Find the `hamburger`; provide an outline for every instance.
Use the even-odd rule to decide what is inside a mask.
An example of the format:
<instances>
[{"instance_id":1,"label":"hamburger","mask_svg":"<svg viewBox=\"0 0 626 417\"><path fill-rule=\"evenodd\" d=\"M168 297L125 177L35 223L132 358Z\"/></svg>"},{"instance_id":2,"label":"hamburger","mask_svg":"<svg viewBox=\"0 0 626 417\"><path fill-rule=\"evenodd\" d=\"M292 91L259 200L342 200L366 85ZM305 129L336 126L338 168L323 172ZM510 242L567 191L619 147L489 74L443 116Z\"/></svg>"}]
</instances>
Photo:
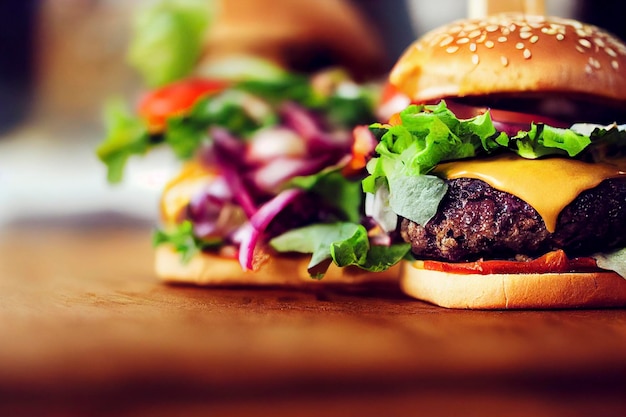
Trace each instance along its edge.
<instances>
[{"instance_id":1,"label":"hamburger","mask_svg":"<svg viewBox=\"0 0 626 417\"><path fill-rule=\"evenodd\" d=\"M410 257L403 267L401 285L406 294L444 307L482 309L610 307L626 305L626 133L622 123L626 114L626 44L600 28L569 19L518 14L505 14L457 21L431 31L410 45L390 73L387 105L381 108L390 116L389 123L371 125L371 131L379 140L375 156L368 164L369 176L362 182L368 199L367 211L388 234L411 245ZM398 103L408 107L398 110Z\"/></svg>"},{"instance_id":2,"label":"hamburger","mask_svg":"<svg viewBox=\"0 0 626 417\"><path fill-rule=\"evenodd\" d=\"M327 283L397 282L399 261L409 249L405 244L391 245L363 215L363 195L360 182L365 174L365 159L376 145L368 134L353 134L353 128L375 120L373 113L379 90L376 84L358 83L344 65L305 73L286 68L276 54L287 54L291 47L323 47L309 31L266 38L268 54L253 47L264 35L257 32L252 43L240 41L230 5L222 10L232 30L224 32L223 21L207 32L209 49L197 55L194 68L190 68L192 45L198 52L203 34L200 23L204 7L201 2L160 2L143 16L129 55L151 87L141 95L132 109L115 102L107 109L107 134L96 153L108 169L107 179L113 184L122 181L127 160L166 146L182 161L180 172L165 185L160 200L160 220L154 235L156 275L164 281L205 285L298 285L322 282ZM366 41L364 60L372 60L371 42ZM248 41L249 28L240 28ZM348 38L359 31L350 28ZM180 52L181 43L191 47ZM246 71L237 71L243 61ZM318 9L315 1L307 7ZM219 37L221 49L214 44Z\"/></svg>"}]
</instances>

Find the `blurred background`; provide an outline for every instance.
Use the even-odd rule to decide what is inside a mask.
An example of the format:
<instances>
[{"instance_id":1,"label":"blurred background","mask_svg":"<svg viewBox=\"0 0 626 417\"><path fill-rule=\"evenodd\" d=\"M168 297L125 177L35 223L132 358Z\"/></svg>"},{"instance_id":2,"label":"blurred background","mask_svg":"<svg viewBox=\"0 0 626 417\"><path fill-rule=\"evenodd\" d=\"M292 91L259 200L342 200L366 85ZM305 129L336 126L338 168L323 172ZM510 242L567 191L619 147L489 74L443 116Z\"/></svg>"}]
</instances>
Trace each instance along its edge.
<instances>
[{"instance_id":1,"label":"blurred background","mask_svg":"<svg viewBox=\"0 0 626 417\"><path fill-rule=\"evenodd\" d=\"M154 2L150 0L5 0L0 2L0 166L0 225L41 221L108 224L119 222L154 223L157 217L157 198L163 183L177 165L167 150L131 160L123 184L113 186L107 185L105 167L96 159L95 148L104 136L102 113L104 101L117 96L133 104L145 86L140 76L128 63L128 48L133 32L133 23L138 10ZM309 71L328 65L345 65L357 77L382 80L393 63L414 38L435 27L468 14L467 3L456 0L275 0L223 0L210 26L205 54L209 59L239 52L264 55L296 70ZM625 7L621 1L547 0L546 14L576 18L605 27L622 38L626 38ZM300 43L295 39L304 33L317 40ZM267 45L280 44L274 50Z\"/></svg>"}]
</instances>

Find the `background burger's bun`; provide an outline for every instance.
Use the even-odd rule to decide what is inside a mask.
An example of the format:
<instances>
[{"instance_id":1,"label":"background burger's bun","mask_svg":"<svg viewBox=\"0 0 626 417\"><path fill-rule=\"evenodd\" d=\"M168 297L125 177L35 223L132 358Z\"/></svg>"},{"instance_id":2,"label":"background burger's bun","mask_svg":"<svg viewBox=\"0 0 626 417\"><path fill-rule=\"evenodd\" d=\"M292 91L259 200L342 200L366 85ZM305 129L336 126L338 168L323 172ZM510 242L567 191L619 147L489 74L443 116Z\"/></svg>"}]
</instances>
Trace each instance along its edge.
<instances>
[{"instance_id":1,"label":"background burger's bun","mask_svg":"<svg viewBox=\"0 0 626 417\"><path fill-rule=\"evenodd\" d=\"M596 96L615 101L626 101L626 46L614 36L594 26L568 19L517 14L501 14L478 19L456 21L427 33L408 48L392 70L390 76L390 82L418 103L448 97L516 93L542 93L549 92Z\"/></svg>"},{"instance_id":2,"label":"background burger's bun","mask_svg":"<svg viewBox=\"0 0 626 417\"><path fill-rule=\"evenodd\" d=\"M233 57L248 55L268 59L290 69L305 71L311 71L330 66L343 66L357 78L366 78L383 75L390 65L382 40L365 16L347 0L274 0L270 2L254 0L223 0L219 4L216 18L208 34L205 44L205 51L200 67L207 67Z\"/></svg>"},{"instance_id":3,"label":"background burger's bun","mask_svg":"<svg viewBox=\"0 0 626 417\"><path fill-rule=\"evenodd\" d=\"M336 284L397 283L399 278L400 270L399 264L383 272L375 273L369 273L361 270L348 268L340 268L332 264L324 278L320 280L313 279L308 275L306 267L310 257L306 256L298 257L270 257L257 272L243 272L241 266L237 260L204 253L196 255L186 264L181 263L179 254L169 247L163 245L156 248L155 268L157 276L165 282L213 286L238 286L242 285L261 286L270 286L274 285L287 286L320 285Z\"/></svg>"},{"instance_id":4,"label":"background burger's bun","mask_svg":"<svg viewBox=\"0 0 626 417\"><path fill-rule=\"evenodd\" d=\"M465 309L533 309L586 308L621 307L626 306L626 280L616 273L612 272L524 274L515 274L467 275L421 269L412 264L407 263L403 269L400 283L403 291L408 295L443 307Z\"/></svg>"}]
</instances>

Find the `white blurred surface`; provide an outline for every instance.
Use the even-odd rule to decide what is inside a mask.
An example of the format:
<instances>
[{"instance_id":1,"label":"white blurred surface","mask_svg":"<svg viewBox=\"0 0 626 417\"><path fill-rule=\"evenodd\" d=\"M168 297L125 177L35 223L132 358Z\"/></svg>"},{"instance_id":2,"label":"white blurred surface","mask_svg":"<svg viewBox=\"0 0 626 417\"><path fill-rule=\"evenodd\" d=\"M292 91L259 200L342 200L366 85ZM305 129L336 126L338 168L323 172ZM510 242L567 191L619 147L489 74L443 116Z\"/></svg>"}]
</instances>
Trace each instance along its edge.
<instances>
[{"instance_id":1,"label":"white blurred surface","mask_svg":"<svg viewBox=\"0 0 626 417\"><path fill-rule=\"evenodd\" d=\"M105 166L95 156L94 138L99 132L87 133L84 141L72 141L68 143L60 143L49 137L49 133L30 126L20 130L0 141L0 226L13 222L26 222L34 220L65 221L73 217L77 219L89 215L99 222L127 217L147 222L157 222L159 195L166 181L175 173L178 163L167 148L159 149L143 157L139 157L129 160L123 183L112 185L107 183Z\"/></svg>"}]
</instances>

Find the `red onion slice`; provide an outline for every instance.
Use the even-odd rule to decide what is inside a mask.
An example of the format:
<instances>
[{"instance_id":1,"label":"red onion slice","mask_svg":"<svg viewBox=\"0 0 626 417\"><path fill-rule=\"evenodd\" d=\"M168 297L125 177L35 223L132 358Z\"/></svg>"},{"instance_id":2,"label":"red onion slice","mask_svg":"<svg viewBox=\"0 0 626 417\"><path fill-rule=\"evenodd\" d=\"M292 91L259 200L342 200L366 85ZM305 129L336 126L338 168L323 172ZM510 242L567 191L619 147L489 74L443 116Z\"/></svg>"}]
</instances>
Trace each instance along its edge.
<instances>
[{"instance_id":1,"label":"red onion slice","mask_svg":"<svg viewBox=\"0 0 626 417\"><path fill-rule=\"evenodd\" d=\"M237 235L241 237L241 242L239 252L239 262L244 270L254 270L256 266L256 260L259 259L259 240L272 220L287 206L305 192L300 189L289 189L283 191L259 208L259 210L250 218L250 222Z\"/></svg>"}]
</instances>

